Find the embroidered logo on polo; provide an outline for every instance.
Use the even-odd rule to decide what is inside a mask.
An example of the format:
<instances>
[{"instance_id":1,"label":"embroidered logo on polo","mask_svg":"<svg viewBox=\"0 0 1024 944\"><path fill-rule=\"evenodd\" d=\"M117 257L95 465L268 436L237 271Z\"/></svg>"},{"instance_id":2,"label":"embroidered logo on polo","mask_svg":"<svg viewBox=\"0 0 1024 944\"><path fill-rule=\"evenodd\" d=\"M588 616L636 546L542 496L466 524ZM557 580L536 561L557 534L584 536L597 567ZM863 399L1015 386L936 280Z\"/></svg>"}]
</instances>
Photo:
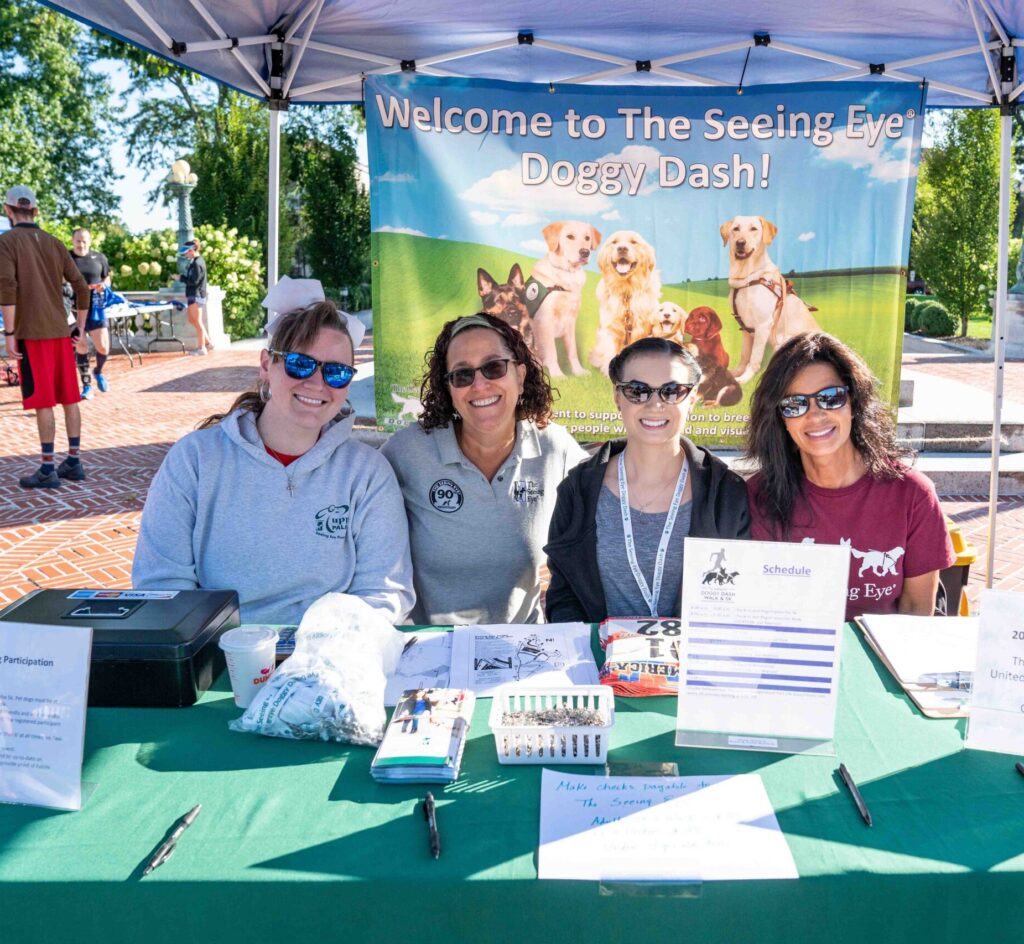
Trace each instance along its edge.
<instances>
[{"instance_id":1,"label":"embroidered logo on polo","mask_svg":"<svg viewBox=\"0 0 1024 944\"><path fill-rule=\"evenodd\" d=\"M531 480L515 480L512 484L512 489L511 493L513 502L526 505L534 504L540 501L544 494L544 488L538 483Z\"/></svg>"},{"instance_id":2,"label":"embroidered logo on polo","mask_svg":"<svg viewBox=\"0 0 1024 944\"><path fill-rule=\"evenodd\" d=\"M442 479L435 482L430 488L429 495L430 501L434 508L443 513L455 513L462 507L464 500L464 494L459 485L450 479Z\"/></svg>"},{"instance_id":3,"label":"embroidered logo on polo","mask_svg":"<svg viewBox=\"0 0 1024 944\"><path fill-rule=\"evenodd\" d=\"M338 505L332 504L318 511L315 516L315 527L317 535L332 539L342 539L347 535L349 519L349 512L350 506L346 504Z\"/></svg>"}]
</instances>

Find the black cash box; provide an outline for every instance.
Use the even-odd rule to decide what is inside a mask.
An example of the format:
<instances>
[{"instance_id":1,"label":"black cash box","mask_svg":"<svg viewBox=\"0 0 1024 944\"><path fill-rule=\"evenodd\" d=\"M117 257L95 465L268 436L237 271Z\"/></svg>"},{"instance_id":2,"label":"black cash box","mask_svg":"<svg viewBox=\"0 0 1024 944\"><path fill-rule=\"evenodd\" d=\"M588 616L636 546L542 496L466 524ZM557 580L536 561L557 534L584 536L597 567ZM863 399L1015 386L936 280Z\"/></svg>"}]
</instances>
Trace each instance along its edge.
<instances>
[{"instance_id":1,"label":"black cash box","mask_svg":"<svg viewBox=\"0 0 1024 944\"><path fill-rule=\"evenodd\" d=\"M179 707L193 705L225 667L225 658L217 642L224 632L239 625L239 605L236 591L159 591L40 589L29 593L0 612L0 621L31 624L92 626L93 636L88 702L91 707Z\"/></svg>"}]
</instances>

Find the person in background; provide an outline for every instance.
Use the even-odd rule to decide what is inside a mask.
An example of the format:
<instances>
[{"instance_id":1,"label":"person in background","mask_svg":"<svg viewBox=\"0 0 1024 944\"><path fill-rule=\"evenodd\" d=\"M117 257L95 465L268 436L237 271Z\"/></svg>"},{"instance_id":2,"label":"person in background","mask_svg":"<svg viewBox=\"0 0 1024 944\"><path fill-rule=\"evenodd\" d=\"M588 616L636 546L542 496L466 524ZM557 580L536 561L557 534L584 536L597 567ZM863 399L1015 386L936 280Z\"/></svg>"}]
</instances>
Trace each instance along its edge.
<instances>
[{"instance_id":1,"label":"person in background","mask_svg":"<svg viewBox=\"0 0 1024 944\"><path fill-rule=\"evenodd\" d=\"M110 338L102 300L104 289L111 284L109 263L104 254L91 249L91 234L88 229L79 227L73 231L70 257L89 286L91 293L90 307L84 330L78 337L76 343L76 361L82 382L82 399L90 399L92 395L92 385L89 378L88 338L91 338L96 352L96 366L92 373L99 390L104 393L108 391L108 382L103 371L110 349Z\"/></svg>"},{"instance_id":2,"label":"person in background","mask_svg":"<svg viewBox=\"0 0 1024 944\"><path fill-rule=\"evenodd\" d=\"M38 203L33 190L20 184L7 190L4 209L12 227L0 236L0 300L7 354L18 359L24 410L35 410L43 460L38 470L18 480L22 488L58 488L62 479L81 482L86 476L80 460L81 425L80 396L72 342L63 301L63 282L68 281L74 290L78 334L84 330L89 306L89 289L61 241L41 229L37 223ZM54 464L55 405L62 405L68 439L68 456L57 468Z\"/></svg>"},{"instance_id":3,"label":"person in background","mask_svg":"<svg viewBox=\"0 0 1024 944\"><path fill-rule=\"evenodd\" d=\"M133 566L133 587L146 590L228 588L238 591L243 622L298 624L309 605L329 591L357 595L395 624L405 620L414 602L408 534L402 496L390 466L378 451L351 438L355 415L347 401L348 386L354 375L353 352L364 331L362 325L325 300L318 281L284 279L271 292L263 304L280 314L268 324L269 347L260 353L259 386L238 398L227 413L211 416L195 431L173 445L152 482L144 508Z\"/></svg>"},{"instance_id":4,"label":"person in background","mask_svg":"<svg viewBox=\"0 0 1024 944\"><path fill-rule=\"evenodd\" d=\"M898 446L891 414L876 392L877 382L862 358L839 340L825 333L804 333L789 340L773 355L752 397L747 453L760 469L748 482L754 539L847 545L851 552L846 619L866 613L933 614L941 570L956 560L932 482L902 461L910 452Z\"/></svg>"},{"instance_id":5,"label":"person in background","mask_svg":"<svg viewBox=\"0 0 1024 944\"><path fill-rule=\"evenodd\" d=\"M183 255L189 261L184 277L187 308L186 315L196 334L196 348L190 354L203 356L214 349L202 320L202 311L205 305L208 288L206 264L200 253L200 244L198 239L194 239L179 247L179 255Z\"/></svg>"},{"instance_id":6,"label":"person in background","mask_svg":"<svg viewBox=\"0 0 1024 944\"><path fill-rule=\"evenodd\" d=\"M546 551L551 578L545 604L549 621L599 622L608 618L677 617L681 614L684 537L748 538L750 522L743 480L714 455L681 436L702 374L694 358L674 341L651 337L629 344L608 364L615 404L621 413L626 439L605 443L596 455L572 471L559 488Z\"/></svg>"},{"instance_id":7,"label":"person in background","mask_svg":"<svg viewBox=\"0 0 1024 944\"><path fill-rule=\"evenodd\" d=\"M497 317L480 313L446 322L429 354L421 390L423 409L418 422L394 434L382 448L400 483L408 515L417 601L411 621L420 624L520 624L540 620L540 568L543 563L542 546L554 504L556 485L586 454L565 429L550 422L553 394L541 368L518 331Z\"/></svg>"}]
</instances>

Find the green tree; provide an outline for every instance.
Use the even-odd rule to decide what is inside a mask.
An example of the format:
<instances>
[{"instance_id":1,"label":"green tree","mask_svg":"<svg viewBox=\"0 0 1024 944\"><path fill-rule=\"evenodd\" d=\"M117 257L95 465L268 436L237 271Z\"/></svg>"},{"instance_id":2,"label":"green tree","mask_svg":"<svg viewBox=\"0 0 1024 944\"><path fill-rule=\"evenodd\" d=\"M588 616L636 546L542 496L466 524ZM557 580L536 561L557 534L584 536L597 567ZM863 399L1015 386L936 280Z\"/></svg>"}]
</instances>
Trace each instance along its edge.
<instances>
[{"instance_id":1,"label":"green tree","mask_svg":"<svg viewBox=\"0 0 1024 944\"><path fill-rule=\"evenodd\" d=\"M329 295L340 299L343 289L347 291L347 304L353 311L369 306L370 258L370 228L369 195L358 174L355 136L360 126L360 116L356 110L335 106L329 109L297 109L289 115L286 138L295 171L294 181L299 203L297 262L323 283Z\"/></svg>"},{"instance_id":2,"label":"green tree","mask_svg":"<svg viewBox=\"0 0 1024 944\"><path fill-rule=\"evenodd\" d=\"M995 110L970 109L951 112L935 127L934 145L925 152L920 168L912 240L912 268L916 269L959 321L961 336L966 335L969 317L987 313L989 295L995 290L998 234L999 129Z\"/></svg>"},{"instance_id":3,"label":"green tree","mask_svg":"<svg viewBox=\"0 0 1024 944\"><path fill-rule=\"evenodd\" d=\"M104 76L91 68L101 54L91 34L73 20L28 0L0 0L0 189L19 182L32 186L38 193L44 217L65 217L91 223L114 212L119 205L110 185L116 179L108 153L108 135L117 125L118 114L111 103L112 89Z\"/></svg>"}]
</instances>

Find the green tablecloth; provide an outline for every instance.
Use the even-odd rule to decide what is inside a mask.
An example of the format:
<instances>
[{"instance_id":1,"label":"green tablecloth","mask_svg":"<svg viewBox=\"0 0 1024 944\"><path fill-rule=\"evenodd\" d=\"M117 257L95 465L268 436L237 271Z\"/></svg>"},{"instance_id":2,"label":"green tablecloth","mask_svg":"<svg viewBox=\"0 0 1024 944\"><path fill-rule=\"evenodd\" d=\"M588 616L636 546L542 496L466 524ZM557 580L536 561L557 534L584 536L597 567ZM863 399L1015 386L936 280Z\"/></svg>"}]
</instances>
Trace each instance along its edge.
<instances>
[{"instance_id":1,"label":"green tablecloth","mask_svg":"<svg viewBox=\"0 0 1024 944\"><path fill-rule=\"evenodd\" d=\"M860 784L876 825L868 830L834 777L836 759L676 748L673 743L674 699L618 699L610 761L677 761L681 775L760 772L802 877L795 881L705 883L692 899L578 882L541 882L536 879L540 767L499 767L486 719L491 700L479 702L459 782L436 792L444 851L439 862L430 858L419 801L427 787L376 785L369 777L372 749L267 739L228 732L227 722L236 715L225 674L197 706L178 710L89 710L83 779L96 787L78 814L0 805L0 942L45 941L343 941L621 941L826 941L830 942L1020 940L1014 909L1024 885L1024 780L1014 770L1012 757L962 750L963 721L923 720L851 629L846 628L836 740L838 752ZM199 801L204 810L169 862L140 882L141 865L174 820Z\"/></svg>"}]
</instances>

